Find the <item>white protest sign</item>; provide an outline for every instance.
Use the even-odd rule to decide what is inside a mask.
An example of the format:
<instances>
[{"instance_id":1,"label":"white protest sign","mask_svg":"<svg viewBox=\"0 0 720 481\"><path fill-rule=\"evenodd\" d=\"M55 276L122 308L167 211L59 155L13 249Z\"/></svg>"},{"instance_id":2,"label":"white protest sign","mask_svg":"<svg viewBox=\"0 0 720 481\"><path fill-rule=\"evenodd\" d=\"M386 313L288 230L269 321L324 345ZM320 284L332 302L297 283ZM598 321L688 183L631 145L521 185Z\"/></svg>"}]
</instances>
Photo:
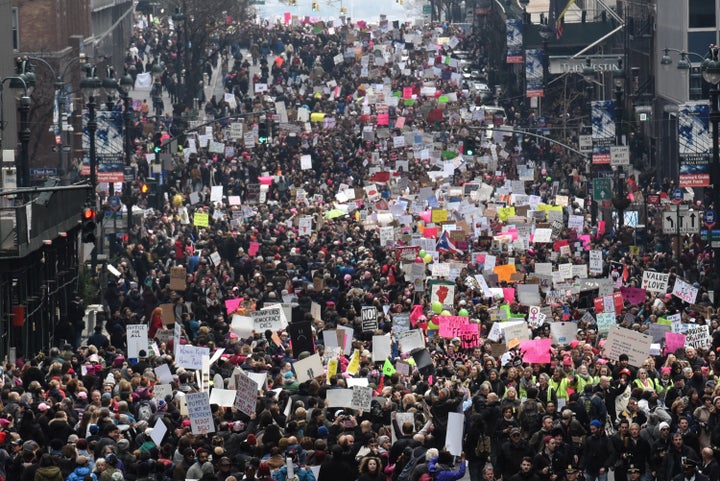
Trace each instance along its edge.
<instances>
[{"instance_id":1,"label":"white protest sign","mask_svg":"<svg viewBox=\"0 0 720 481\"><path fill-rule=\"evenodd\" d=\"M312 169L312 160L311 155L307 154L301 156L301 170L308 170Z\"/></svg>"},{"instance_id":2,"label":"white protest sign","mask_svg":"<svg viewBox=\"0 0 720 481\"><path fill-rule=\"evenodd\" d=\"M271 307L265 308L258 311L254 311L250 313L254 323L254 331L262 333L266 331L266 330L277 331L284 329L288 324L281 306L273 306Z\"/></svg>"},{"instance_id":3,"label":"white protest sign","mask_svg":"<svg viewBox=\"0 0 720 481\"><path fill-rule=\"evenodd\" d=\"M153 397L158 400L165 400L167 396L172 396L173 390L171 384L157 384L153 386Z\"/></svg>"},{"instance_id":4,"label":"white protest sign","mask_svg":"<svg viewBox=\"0 0 720 481\"><path fill-rule=\"evenodd\" d=\"M211 194L210 198L211 202L222 202L223 194L223 187L224 186L221 185L217 186L211 186Z\"/></svg>"},{"instance_id":5,"label":"white protest sign","mask_svg":"<svg viewBox=\"0 0 720 481\"><path fill-rule=\"evenodd\" d=\"M215 428L210 407L208 394L205 390L201 392L187 393L185 396L189 417L191 422L191 429L193 434L197 435L211 433L215 432Z\"/></svg>"},{"instance_id":6,"label":"white protest sign","mask_svg":"<svg viewBox=\"0 0 720 481\"><path fill-rule=\"evenodd\" d=\"M158 417L154 426L153 427L150 435L152 440L156 446L161 446L164 437L167 431L167 427L164 423L162 417Z\"/></svg>"},{"instance_id":7,"label":"white protest sign","mask_svg":"<svg viewBox=\"0 0 720 481\"><path fill-rule=\"evenodd\" d=\"M170 368L167 364L163 364L154 368L155 373L157 378L160 383L165 384L171 384L173 381L173 377L171 373Z\"/></svg>"},{"instance_id":8,"label":"white protest sign","mask_svg":"<svg viewBox=\"0 0 720 481\"><path fill-rule=\"evenodd\" d=\"M327 404L328 408L346 408L350 407L352 402L353 396L353 389L327 389L326 394Z\"/></svg>"},{"instance_id":9,"label":"white protest sign","mask_svg":"<svg viewBox=\"0 0 720 481\"><path fill-rule=\"evenodd\" d=\"M198 347L190 345L177 345L177 353L176 362L177 366L187 369L202 369L202 356L209 356L209 348L205 347Z\"/></svg>"},{"instance_id":10,"label":"white protest sign","mask_svg":"<svg viewBox=\"0 0 720 481\"><path fill-rule=\"evenodd\" d=\"M605 357L611 360L618 361L621 354L627 354L629 364L636 367L640 367L647 358L649 353L652 342L652 336L640 333L636 331L618 326L611 326L609 330L607 340L604 346L605 353Z\"/></svg>"},{"instance_id":11,"label":"white protest sign","mask_svg":"<svg viewBox=\"0 0 720 481\"><path fill-rule=\"evenodd\" d=\"M231 389L212 388L209 401L210 405L215 404L222 407L233 407L235 403L236 391Z\"/></svg>"},{"instance_id":12,"label":"white protest sign","mask_svg":"<svg viewBox=\"0 0 720 481\"><path fill-rule=\"evenodd\" d=\"M367 412L371 410L371 405L373 390L371 387L353 386L352 391L351 406L353 409L357 409L362 410Z\"/></svg>"},{"instance_id":13,"label":"white protest sign","mask_svg":"<svg viewBox=\"0 0 720 481\"><path fill-rule=\"evenodd\" d=\"M641 288L649 292L665 294L667 290L670 273L662 273L651 271L644 271L643 275Z\"/></svg>"},{"instance_id":14,"label":"white protest sign","mask_svg":"<svg viewBox=\"0 0 720 481\"><path fill-rule=\"evenodd\" d=\"M685 332L685 346L691 346L696 349L707 349L711 345L712 341L709 331L709 326L705 325L696 325L688 328Z\"/></svg>"},{"instance_id":15,"label":"white protest sign","mask_svg":"<svg viewBox=\"0 0 720 481\"><path fill-rule=\"evenodd\" d=\"M593 250L589 252L589 270L590 274L599 275L597 274L602 274L603 270L603 258L602 251L598 250Z\"/></svg>"},{"instance_id":16,"label":"white protest sign","mask_svg":"<svg viewBox=\"0 0 720 481\"><path fill-rule=\"evenodd\" d=\"M312 216L303 216L298 219L298 232L300 236L310 236L312 233Z\"/></svg>"},{"instance_id":17,"label":"white protest sign","mask_svg":"<svg viewBox=\"0 0 720 481\"><path fill-rule=\"evenodd\" d=\"M675 296L688 303L693 304L695 303L698 292L698 288L696 288L692 285L686 282L679 278L676 278L672 293Z\"/></svg>"},{"instance_id":18,"label":"white protest sign","mask_svg":"<svg viewBox=\"0 0 720 481\"><path fill-rule=\"evenodd\" d=\"M425 342L422 330L418 329L395 333L399 343L401 353L409 353L415 349L421 349L425 348Z\"/></svg>"},{"instance_id":19,"label":"white protest sign","mask_svg":"<svg viewBox=\"0 0 720 481\"><path fill-rule=\"evenodd\" d=\"M252 317L246 316L242 316L238 314L234 314L231 323L230 328L233 333L237 334L239 338L243 339L247 338L251 336L254 329L254 321Z\"/></svg>"},{"instance_id":20,"label":"white protest sign","mask_svg":"<svg viewBox=\"0 0 720 481\"><path fill-rule=\"evenodd\" d=\"M144 324L130 324L126 326L127 344L127 350L128 358L133 359L138 359L140 350L147 351L148 347L148 326Z\"/></svg>"},{"instance_id":21,"label":"white protest sign","mask_svg":"<svg viewBox=\"0 0 720 481\"><path fill-rule=\"evenodd\" d=\"M258 384L252 379L244 373L241 372L234 375L236 383L236 396L234 402L235 408L241 412L250 416L255 412L258 392Z\"/></svg>"},{"instance_id":22,"label":"white protest sign","mask_svg":"<svg viewBox=\"0 0 720 481\"><path fill-rule=\"evenodd\" d=\"M391 339L389 336L382 335L378 336L373 336L372 353L372 357L374 362L382 362L386 360L391 354Z\"/></svg>"},{"instance_id":23,"label":"white protest sign","mask_svg":"<svg viewBox=\"0 0 720 481\"><path fill-rule=\"evenodd\" d=\"M455 456L459 456L463 453L462 443L464 432L464 424L465 418L464 414L452 412L448 414L447 433L446 438L445 447L449 453Z\"/></svg>"},{"instance_id":24,"label":"white protest sign","mask_svg":"<svg viewBox=\"0 0 720 481\"><path fill-rule=\"evenodd\" d=\"M576 339L577 331L577 324L573 322L550 322L551 337L555 343L564 345L569 344L572 340Z\"/></svg>"},{"instance_id":25,"label":"white protest sign","mask_svg":"<svg viewBox=\"0 0 720 481\"><path fill-rule=\"evenodd\" d=\"M301 383L312 379L323 374L324 371L322 361L318 353L315 354L294 363L293 366L298 382Z\"/></svg>"}]
</instances>

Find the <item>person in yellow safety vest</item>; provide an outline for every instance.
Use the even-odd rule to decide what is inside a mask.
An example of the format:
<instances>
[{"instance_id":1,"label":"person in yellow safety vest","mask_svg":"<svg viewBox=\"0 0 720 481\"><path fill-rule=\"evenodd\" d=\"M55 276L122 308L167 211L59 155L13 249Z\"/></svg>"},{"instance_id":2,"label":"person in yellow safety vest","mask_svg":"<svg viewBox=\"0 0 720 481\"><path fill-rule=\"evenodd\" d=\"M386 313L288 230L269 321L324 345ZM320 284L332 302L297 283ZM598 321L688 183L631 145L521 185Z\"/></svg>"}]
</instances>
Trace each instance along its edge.
<instances>
[{"instance_id":1,"label":"person in yellow safety vest","mask_svg":"<svg viewBox=\"0 0 720 481\"><path fill-rule=\"evenodd\" d=\"M653 379L648 377L648 371L644 368L640 368L638 371L637 376L632 383L633 387L637 387L643 391L656 391L656 387Z\"/></svg>"},{"instance_id":2,"label":"person in yellow safety vest","mask_svg":"<svg viewBox=\"0 0 720 481\"><path fill-rule=\"evenodd\" d=\"M587 366L585 364L581 364L576 370L576 379L575 381L576 391L580 394L584 393L586 385L594 385L593 378L589 375Z\"/></svg>"},{"instance_id":3,"label":"person in yellow safety vest","mask_svg":"<svg viewBox=\"0 0 720 481\"><path fill-rule=\"evenodd\" d=\"M537 388L537 378L533 374L533 368L529 366L524 368L523 373L518 382L519 388L519 394L521 399L527 399L527 389L531 387Z\"/></svg>"},{"instance_id":4,"label":"person in yellow safety vest","mask_svg":"<svg viewBox=\"0 0 720 481\"><path fill-rule=\"evenodd\" d=\"M537 399L547 406L548 402L557 403L557 395L556 391L553 387L549 385L550 378L547 373L542 372L538 377L538 395Z\"/></svg>"},{"instance_id":5,"label":"person in yellow safety vest","mask_svg":"<svg viewBox=\"0 0 720 481\"><path fill-rule=\"evenodd\" d=\"M571 381L564 373L562 368L556 367L551 378L549 379L548 384L556 393L559 404L563 404L563 406L568 403L569 397L568 388L569 390ZM567 358L572 363L571 359ZM567 361L563 361L564 364ZM561 399L565 402L560 401Z\"/></svg>"},{"instance_id":6,"label":"person in yellow safety vest","mask_svg":"<svg viewBox=\"0 0 720 481\"><path fill-rule=\"evenodd\" d=\"M672 372L672 368L669 366L665 366L660 369L661 374L659 378L655 380L656 391L659 399L664 403L665 396L670 388L672 388L674 384L671 377Z\"/></svg>"}]
</instances>

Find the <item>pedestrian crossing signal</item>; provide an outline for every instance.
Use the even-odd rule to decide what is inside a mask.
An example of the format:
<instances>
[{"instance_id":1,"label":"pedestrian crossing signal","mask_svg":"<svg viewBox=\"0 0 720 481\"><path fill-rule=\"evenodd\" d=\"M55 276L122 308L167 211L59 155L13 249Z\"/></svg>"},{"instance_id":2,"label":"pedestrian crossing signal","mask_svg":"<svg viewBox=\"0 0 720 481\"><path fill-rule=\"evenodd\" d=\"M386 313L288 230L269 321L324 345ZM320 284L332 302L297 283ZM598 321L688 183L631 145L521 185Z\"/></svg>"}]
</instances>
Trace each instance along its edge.
<instances>
[{"instance_id":1,"label":"pedestrian crossing signal","mask_svg":"<svg viewBox=\"0 0 720 481\"><path fill-rule=\"evenodd\" d=\"M93 209L89 208L84 208L82 215L82 222L81 237L83 243L96 243L96 213Z\"/></svg>"}]
</instances>

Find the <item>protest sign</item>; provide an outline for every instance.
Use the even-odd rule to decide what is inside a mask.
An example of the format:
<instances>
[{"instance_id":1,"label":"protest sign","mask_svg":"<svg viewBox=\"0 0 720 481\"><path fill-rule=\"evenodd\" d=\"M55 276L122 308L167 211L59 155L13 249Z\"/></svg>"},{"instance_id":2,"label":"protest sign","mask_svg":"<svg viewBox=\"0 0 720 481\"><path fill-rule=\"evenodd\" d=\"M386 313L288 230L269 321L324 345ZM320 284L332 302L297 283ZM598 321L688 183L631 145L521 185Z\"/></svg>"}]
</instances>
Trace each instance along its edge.
<instances>
[{"instance_id":1,"label":"protest sign","mask_svg":"<svg viewBox=\"0 0 720 481\"><path fill-rule=\"evenodd\" d=\"M425 347L424 333L419 328L402 332L396 334L400 347L400 353L409 353L415 349L421 349Z\"/></svg>"},{"instance_id":2,"label":"protest sign","mask_svg":"<svg viewBox=\"0 0 720 481\"><path fill-rule=\"evenodd\" d=\"M326 392L327 404L328 408L347 408L351 407L353 396L353 389L328 389Z\"/></svg>"},{"instance_id":3,"label":"protest sign","mask_svg":"<svg viewBox=\"0 0 720 481\"><path fill-rule=\"evenodd\" d=\"M297 380L300 383L310 380L324 373L322 361L319 355L316 353L306 358L298 361L293 364L293 368L296 374Z\"/></svg>"},{"instance_id":4,"label":"protest sign","mask_svg":"<svg viewBox=\"0 0 720 481\"><path fill-rule=\"evenodd\" d=\"M644 271L641 286L641 288L649 292L664 294L667 292L668 284L670 273L662 273L651 271Z\"/></svg>"},{"instance_id":5,"label":"protest sign","mask_svg":"<svg viewBox=\"0 0 720 481\"><path fill-rule=\"evenodd\" d=\"M684 350L685 344L685 335L681 333L669 332L665 332L665 354L670 353L674 353L678 349Z\"/></svg>"},{"instance_id":6,"label":"protest sign","mask_svg":"<svg viewBox=\"0 0 720 481\"><path fill-rule=\"evenodd\" d=\"M172 396L173 392L172 385L170 384L155 384L153 387L153 398L159 400L166 400L167 396Z\"/></svg>"},{"instance_id":7,"label":"protest sign","mask_svg":"<svg viewBox=\"0 0 720 481\"><path fill-rule=\"evenodd\" d=\"M267 330L276 331L284 329L288 324L283 311L282 307L276 305L271 307L265 308L258 311L254 311L250 313L254 323L254 329L256 332L263 333Z\"/></svg>"},{"instance_id":8,"label":"protest sign","mask_svg":"<svg viewBox=\"0 0 720 481\"><path fill-rule=\"evenodd\" d=\"M254 329L254 322L252 318L248 316L242 316L237 314L233 314L230 328L233 333L237 334L240 339L245 339L251 336Z\"/></svg>"},{"instance_id":9,"label":"protest sign","mask_svg":"<svg viewBox=\"0 0 720 481\"><path fill-rule=\"evenodd\" d=\"M593 250L589 252L589 273L595 275L602 274L603 270L603 260L602 251L598 250Z\"/></svg>"},{"instance_id":10,"label":"protest sign","mask_svg":"<svg viewBox=\"0 0 720 481\"><path fill-rule=\"evenodd\" d=\"M372 357L374 362L381 362L387 359L391 354L391 345L392 341L390 337L385 335L379 335L373 336L372 351Z\"/></svg>"},{"instance_id":11,"label":"protest sign","mask_svg":"<svg viewBox=\"0 0 720 481\"><path fill-rule=\"evenodd\" d=\"M177 355L176 362L177 366L187 369L202 369L202 356L209 356L209 348L205 347L198 347L190 345L185 345L181 344L177 346L176 355Z\"/></svg>"},{"instance_id":12,"label":"protest sign","mask_svg":"<svg viewBox=\"0 0 720 481\"><path fill-rule=\"evenodd\" d=\"M462 343L462 349L471 349L477 347L481 345L481 340L479 334L479 324L469 322L461 327L459 338L460 336Z\"/></svg>"},{"instance_id":13,"label":"protest sign","mask_svg":"<svg viewBox=\"0 0 720 481\"><path fill-rule=\"evenodd\" d=\"M238 373L234 373L234 377L236 384L236 394L234 402L234 407L241 412L250 416L255 413L258 391L258 384L246 374L242 372Z\"/></svg>"},{"instance_id":14,"label":"protest sign","mask_svg":"<svg viewBox=\"0 0 720 481\"><path fill-rule=\"evenodd\" d=\"M679 278L676 278L672 293L675 296L688 303L693 304L695 303L698 292L698 288L695 287Z\"/></svg>"},{"instance_id":15,"label":"protest sign","mask_svg":"<svg viewBox=\"0 0 720 481\"><path fill-rule=\"evenodd\" d=\"M689 328L685 331L685 345L690 346L696 349L707 349L711 345L712 341L709 330L709 326L705 325L697 325Z\"/></svg>"},{"instance_id":16,"label":"protest sign","mask_svg":"<svg viewBox=\"0 0 720 481\"><path fill-rule=\"evenodd\" d=\"M213 388L210 394L209 402L211 405L215 404L222 407L233 407L235 403L236 394L236 390L229 389Z\"/></svg>"},{"instance_id":17,"label":"protest sign","mask_svg":"<svg viewBox=\"0 0 720 481\"><path fill-rule=\"evenodd\" d=\"M449 453L455 456L460 456L463 451L462 443L464 432L465 418L464 414L452 412L448 414L447 434L446 437L445 447Z\"/></svg>"},{"instance_id":18,"label":"protest sign","mask_svg":"<svg viewBox=\"0 0 720 481\"><path fill-rule=\"evenodd\" d=\"M462 333L462 327L469 322L469 318L462 316L438 316L435 322L439 322L439 335L444 338L451 339L455 337L459 337Z\"/></svg>"},{"instance_id":19,"label":"protest sign","mask_svg":"<svg viewBox=\"0 0 720 481\"><path fill-rule=\"evenodd\" d=\"M375 332L378 328L378 312L376 306L362 306L361 312L362 320L362 332Z\"/></svg>"},{"instance_id":20,"label":"protest sign","mask_svg":"<svg viewBox=\"0 0 720 481\"><path fill-rule=\"evenodd\" d=\"M529 338L529 333L526 322L522 321L518 322L514 321L500 324L504 333L506 348L510 349L520 344L520 342Z\"/></svg>"},{"instance_id":21,"label":"protest sign","mask_svg":"<svg viewBox=\"0 0 720 481\"><path fill-rule=\"evenodd\" d=\"M598 333L608 333L611 326L616 325L616 317L615 312L600 312L602 313L597 313L596 318L597 316L596 322L598 329Z\"/></svg>"},{"instance_id":22,"label":"protest sign","mask_svg":"<svg viewBox=\"0 0 720 481\"><path fill-rule=\"evenodd\" d=\"M431 304L434 302L439 302L444 308L451 309L453 308L454 300L455 284L450 282L438 281L429 281L431 294L430 299Z\"/></svg>"},{"instance_id":23,"label":"protest sign","mask_svg":"<svg viewBox=\"0 0 720 481\"><path fill-rule=\"evenodd\" d=\"M162 364L154 368L154 370L157 380L161 383L165 384L169 384L173 382L173 377L170 370L169 366L166 364Z\"/></svg>"},{"instance_id":24,"label":"protest sign","mask_svg":"<svg viewBox=\"0 0 720 481\"><path fill-rule=\"evenodd\" d=\"M392 313L392 332L399 332L406 331L410 329L410 313Z\"/></svg>"},{"instance_id":25,"label":"protest sign","mask_svg":"<svg viewBox=\"0 0 720 481\"><path fill-rule=\"evenodd\" d=\"M569 344L572 340L576 339L577 331L577 324L573 322L552 322L550 325L551 336L554 342L558 344L565 345Z\"/></svg>"},{"instance_id":26,"label":"protest sign","mask_svg":"<svg viewBox=\"0 0 720 481\"><path fill-rule=\"evenodd\" d=\"M544 364L551 362L551 351L552 339L546 338L542 339L531 339L522 341L520 345L520 349L523 354L523 362L530 363Z\"/></svg>"},{"instance_id":27,"label":"protest sign","mask_svg":"<svg viewBox=\"0 0 720 481\"><path fill-rule=\"evenodd\" d=\"M612 326L609 331L607 339L604 348L606 357L611 360L618 361L621 354L627 354L630 366L640 367L647 358L649 354L652 337L630 329L623 328L619 326Z\"/></svg>"},{"instance_id":28,"label":"protest sign","mask_svg":"<svg viewBox=\"0 0 720 481\"><path fill-rule=\"evenodd\" d=\"M127 344L127 354L129 359L137 359L141 350L147 355L148 343L148 326L145 324L129 324L126 326Z\"/></svg>"},{"instance_id":29,"label":"protest sign","mask_svg":"<svg viewBox=\"0 0 720 481\"><path fill-rule=\"evenodd\" d=\"M185 267L180 266L170 268L170 282L169 286L171 290L182 291L186 290L186 283L187 275Z\"/></svg>"},{"instance_id":30,"label":"protest sign","mask_svg":"<svg viewBox=\"0 0 720 481\"><path fill-rule=\"evenodd\" d=\"M357 409L369 412L371 408L372 397L373 391L371 387L353 386L352 391L351 406L353 409Z\"/></svg>"},{"instance_id":31,"label":"protest sign","mask_svg":"<svg viewBox=\"0 0 720 481\"><path fill-rule=\"evenodd\" d=\"M162 418L158 417L152 429L150 436L153 442L157 446L161 446L164 437L168 430Z\"/></svg>"},{"instance_id":32,"label":"protest sign","mask_svg":"<svg viewBox=\"0 0 720 481\"><path fill-rule=\"evenodd\" d=\"M292 346L293 357L297 359L301 353L306 352L311 354L315 352L314 340L310 321L302 321L289 324L286 329L291 339L291 348Z\"/></svg>"},{"instance_id":33,"label":"protest sign","mask_svg":"<svg viewBox=\"0 0 720 481\"><path fill-rule=\"evenodd\" d=\"M206 434L215 432L215 428L209 402L208 391L200 391L202 392L188 393L185 396L188 413L190 420L192 433L196 435Z\"/></svg>"},{"instance_id":34,"label":"protest sign","mask_svg":"<svg viewBox=\"0 0 720 481\"><path fill-rule=\"evenodd\" d=\"M648 333L652 338L654 343L658 343L665 339L665 332L671 332L671 327L670 325L655 323L650 323L649 326Z\"/></svg>"}]
</instances>

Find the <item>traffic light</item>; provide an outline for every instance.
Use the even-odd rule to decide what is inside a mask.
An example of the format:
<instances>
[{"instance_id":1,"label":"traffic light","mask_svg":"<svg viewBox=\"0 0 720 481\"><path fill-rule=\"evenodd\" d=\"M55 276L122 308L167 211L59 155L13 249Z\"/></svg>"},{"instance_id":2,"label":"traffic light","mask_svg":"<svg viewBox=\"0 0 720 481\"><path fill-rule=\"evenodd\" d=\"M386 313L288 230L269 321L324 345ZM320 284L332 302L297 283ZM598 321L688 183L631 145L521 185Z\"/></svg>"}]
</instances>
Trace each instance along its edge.
<instances>
[{"instance_id":1,"label":"traffic light","mask_svg":"<svg viewBox=\"0 0 720 481\"><path fill-rule=\"evenodd\" d=\"M96 230L97 226L96 221L96 213L94 209L90 208L84 208L82 215L82 221L81 238L83 243L96 243Z\"/></svg>"},{"instance_id":2,"label":"traffic light","mask_svg":"<svg viewBox=\"0 0 720 481\"><path fill-rule=\"evenodd\" d=\"M320 9L320 7L319 2L312 2L312 10L315 11L319 11Z\"/></svg>"},{"instance_id":3,"label":"traffic light","mask_svg":"<svg viewBox=\"0 0 720 481\"><path fill-rule=\"evenodd\" d=\"M150 189L148 184L144 182L143 182L140 187L140 193L143 195L149 194L148 193Z\"/></svg>"},{"instance_id":4,"label":"traffic light","mask_svg":"<svg viewBox=\"0 0 720 481\"><path fill-rule=\"evenodd\" d=\"M153 137L153 151L156 155L163 151L162 150L162 136L161 132L156 132Z\"/></svg>"},{"instance_id":5,"label":"traffic light","mask_svg":"<svg viewBox=\"0 0 720 481\"><path fill-rule=\"evenodd\" d=\"M268 137L269 135L267 122L263 121L262 121L258 123L258 142L261 144L265 143L268 141Z\"/></svg>"}]
</instances>

